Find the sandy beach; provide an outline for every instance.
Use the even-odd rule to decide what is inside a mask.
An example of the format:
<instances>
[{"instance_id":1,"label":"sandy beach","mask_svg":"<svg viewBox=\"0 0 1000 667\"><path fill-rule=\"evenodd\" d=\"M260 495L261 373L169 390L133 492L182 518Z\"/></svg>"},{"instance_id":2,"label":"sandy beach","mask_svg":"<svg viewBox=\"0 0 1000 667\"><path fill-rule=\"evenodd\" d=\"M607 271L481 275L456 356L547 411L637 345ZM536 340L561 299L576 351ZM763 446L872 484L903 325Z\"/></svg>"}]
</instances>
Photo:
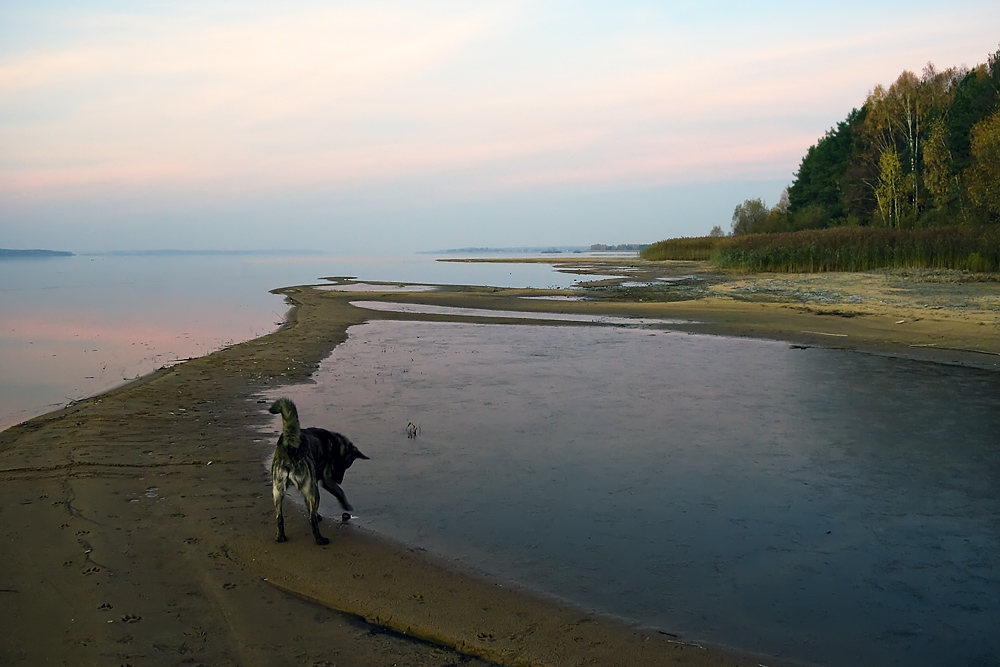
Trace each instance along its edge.
<instances>
[{"instance_id":1,"label":"sandy beach","mask_svg":"<svg viewBox=\"0 0 1000 667\"><path fill-rule=\"evenodd\" d=\"M419 315L363 310L349 305L358 293L293 287L280 290L296 307L281 331L161 370L107 393L0 432L0 508L4 529L0 583L0 665L445 665L468 664L537 665L776 665L774 658L746 655L589 613L476 574L340 521L328 505L324 530L333 542L320 549L310 540L299 508L286 504L290 542L275 544L269 479L261 453L271 447L263 429L276 423L260 393L303 381L346 336L347 328L370 319L471 320L451 315ZM797 346L823 346L1000 371L1000 283L996 277L926 271L837 274L723 275L700 263L545 258L586 275L624 267L628 279L595 282L573 291L446 286L424 292L364 291L364 299L487 309L579 313L680 319L677 330L781 340ZM573 294L585 300L527 300L525 296L563 297ZM535 323L553 321L475 318L471 321Z\"/></svg>"}]
</instances>

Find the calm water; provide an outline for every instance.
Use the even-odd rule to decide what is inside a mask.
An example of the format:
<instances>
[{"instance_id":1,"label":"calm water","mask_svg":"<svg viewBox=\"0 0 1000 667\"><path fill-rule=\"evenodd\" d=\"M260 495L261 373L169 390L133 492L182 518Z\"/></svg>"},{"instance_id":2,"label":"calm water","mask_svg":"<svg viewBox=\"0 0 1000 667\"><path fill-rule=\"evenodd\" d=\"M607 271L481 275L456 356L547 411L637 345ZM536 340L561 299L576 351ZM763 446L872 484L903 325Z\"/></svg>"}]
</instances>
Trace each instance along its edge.
<instances>
[{"instance_id":1,"label":"calm water","mask_svg":"<svg viewBox=\"0 0 1000 667\"><path fill-rule=\"evenodd\" d=\"M113 387L176 360L205 354L232 343L244 341L274 330L287 311L282 297L268 293L276 287L320 282L321 277L347 275L372 280L521 287L571 286L580 277L558 273L547 265L524 264L516 265L441 263L432 254L400 257L348 258L324 256L78 256L63 258L0 261L0 429Z\"/></svg>"},{"instance_id":2,"label":"calm water","mask_svg":"<svg viewBox=\"0 0 1000 667\"><path fill-rule=\"evenodd\" d=\"M281 390L296 400L304 422L343 431L373 458L351 469L344 484L362 525L579 604L690 637L821 665L995 665L1000 657L1000 374L820 349L794 350L782 343L681 334L646 328L373 322L350 329L350 338L321 366L316 383ZM305 521L290 525L292 539L309 539ZM405 436L410 421L422 428L415 441Z\"/></svg>"}]
</instances>

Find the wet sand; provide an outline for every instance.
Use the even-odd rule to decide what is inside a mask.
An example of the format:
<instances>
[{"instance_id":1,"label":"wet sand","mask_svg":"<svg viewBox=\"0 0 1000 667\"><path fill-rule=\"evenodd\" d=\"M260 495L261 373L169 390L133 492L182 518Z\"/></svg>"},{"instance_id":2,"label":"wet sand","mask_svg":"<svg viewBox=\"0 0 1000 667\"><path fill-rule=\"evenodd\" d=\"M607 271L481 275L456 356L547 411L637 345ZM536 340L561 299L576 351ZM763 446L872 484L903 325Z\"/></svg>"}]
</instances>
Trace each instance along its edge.
<instances>
[{"instance_id":1,"label":"wet sand","mask_svg":"<svg viewBox=\"0 0 1000 667\"><path fill-rule=\"evenodd\" d=\"M259 452L266 448L260 428L275 423L258 392L303 381L346 335L347 327L369 319L493 321L480 318L378 312L351 307L354 298L504 310L553 311L693 320L670 328L726 335L757 337L1000 369L1000 291L996 282L970 282L957 275L839 274L816 276L719 276L694 263L649 264L634 261L631 280L676 279L679 289L604 284L585 289L593 301L538 301L519 297L567 294L560 291L462 287L415 293L345 292L292 288L283 291L298 307L284 330L161 371L108 393L0 432L0 513L4 528L0 582L0 664L422 665L481 664L475 656L504 665L659 664L720 665L779 664L771 658L745 656L584 612L480 576L338 521L330 507L324 529L333 542L323 549L314 545L299 510L286 504L290 542L274 544L270 486ZM598 274L609 268L587 260Z\"/></svg>"}]
</instances>

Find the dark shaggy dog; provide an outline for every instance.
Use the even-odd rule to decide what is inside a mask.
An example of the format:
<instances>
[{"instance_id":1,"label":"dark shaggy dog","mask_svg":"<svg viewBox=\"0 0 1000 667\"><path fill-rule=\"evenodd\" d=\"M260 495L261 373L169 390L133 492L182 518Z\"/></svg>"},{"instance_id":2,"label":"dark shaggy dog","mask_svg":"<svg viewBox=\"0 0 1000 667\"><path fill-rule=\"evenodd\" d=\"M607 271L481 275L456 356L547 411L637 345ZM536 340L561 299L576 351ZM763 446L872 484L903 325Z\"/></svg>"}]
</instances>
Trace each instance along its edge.
<instances>
[{"instance_id":1,"label":"dark shaggy dog","mask_svg":"<svg viewBox=\"0 0 1000 667\"><path fill-rule=\"evenodd\" d=\"M346 436L320 428L300 428L296 407L290 399L280 398L268 409L272 413L282 415L283 431L277 442L271 469L278 543L286 541L282 508L283 500L289 482L299 489L306 502L313 534L317 545L329 544L329 539L320 534L318 527L321 518L318 512L320 499L318 483L337 498L345 511L349 512L353 509L340 486L346 471L356 459L367 459Z\"/></svg>"}]
</instances>

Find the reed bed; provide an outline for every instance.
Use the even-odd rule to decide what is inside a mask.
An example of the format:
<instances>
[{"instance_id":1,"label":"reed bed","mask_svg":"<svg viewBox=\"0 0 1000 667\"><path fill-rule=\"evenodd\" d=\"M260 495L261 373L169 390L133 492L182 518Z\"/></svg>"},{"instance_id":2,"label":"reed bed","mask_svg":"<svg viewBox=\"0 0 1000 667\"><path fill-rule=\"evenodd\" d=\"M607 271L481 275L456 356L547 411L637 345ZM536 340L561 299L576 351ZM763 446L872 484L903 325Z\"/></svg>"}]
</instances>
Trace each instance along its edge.
<instances>
[{"instance_id":1,"label":"reed bed","mask_svg":"<svg viewBox=\"0 0 1000 667\"><path fill-rule=\"evenodd\" d=\"M697 261L706 261L711 260L713 256L720 248L721 244L732 239L722 237L705 237L677 238L663 240L650 245L640 251L640 258L657 261L670 260Z\"/></svg>"},{"instance_id":2,"label":"reed bed","mask_svg":"<svg viewBox=\"0 0 1000 667\"><path fill-rule=\"evenodd\" d=\"M1000 227L960 227L954 226L908 230L862 227L846 227L785 233L759 234L723 238L711 237L671 239L654 244L641 253L642 258L657 260L708 260L720 268L745 271L778 272L861 271L884 268L917 268L966 270L976 272L1000 272Z\"/></svg>"}]
</instances>

